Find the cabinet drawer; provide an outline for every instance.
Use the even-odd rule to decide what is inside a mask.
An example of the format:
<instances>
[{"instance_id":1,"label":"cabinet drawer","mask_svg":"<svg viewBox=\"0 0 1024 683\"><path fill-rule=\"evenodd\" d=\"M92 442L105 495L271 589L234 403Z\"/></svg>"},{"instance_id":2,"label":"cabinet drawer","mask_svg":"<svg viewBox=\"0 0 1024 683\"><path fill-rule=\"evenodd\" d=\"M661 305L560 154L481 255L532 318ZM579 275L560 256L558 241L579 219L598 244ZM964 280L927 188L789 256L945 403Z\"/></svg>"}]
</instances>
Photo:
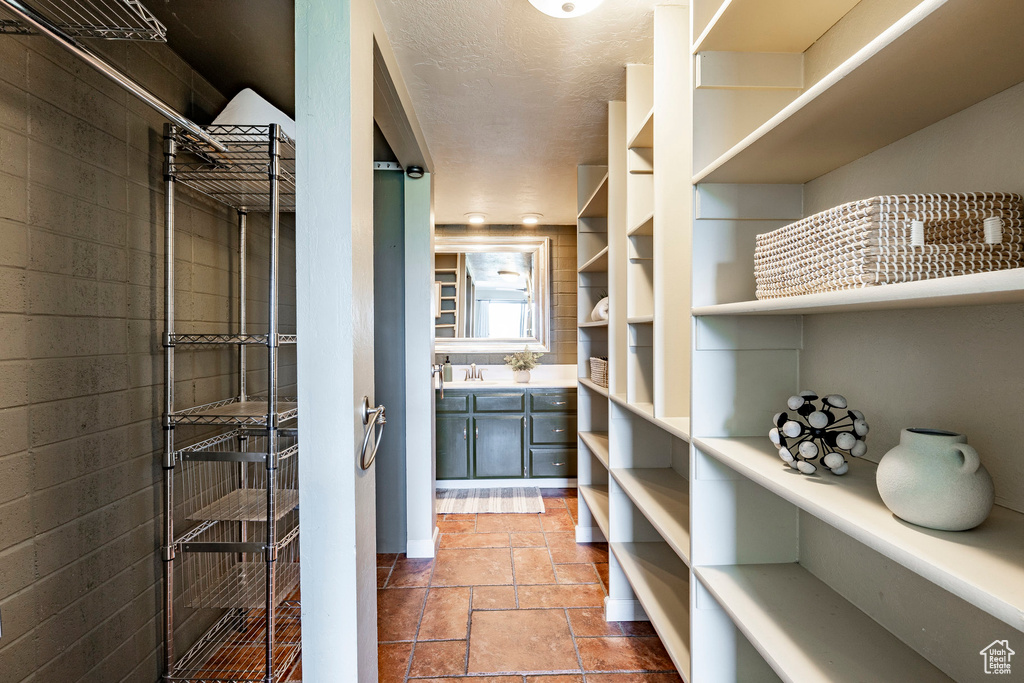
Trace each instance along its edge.
<instances>
[{"instance_id":1,"label":"cabinet drawer","mask_svg":"<svg viewBox=\"0 0 1024 683\"><path fill-rule=\"evenodd\" d=\"M525 409L525 400L523 392L509 393L487 392L489 393L478 393L473 395L474 412L523 412Z\"/></svg>"},{"instance_id":2,"label":"cabinet drawer","mask_svg":"<svg viewBox=\"0 0 1024 683\"><path fill-rule=\"evenodd\" d=\"M531 402L530 409L534 412L575 412L577 405L575 392L552 392L548 393L531 393Z\"/></svg>"},{"instance_id":3,"label":"cabinet drawer","mask_svg":"<svg viewBox=\"0 0 1024 683\"><path fill-rule=\"evenodd\" d=\"M544 449L530 448L530 471L532 477L575 477L577 470L577 451L573 449L554 449L548 448Z\"/></svg>"},{"instance_id":4,"label":"cabinet drawer","mask_svg":"<svg viewBox=\"0 0 1024 683\"><path fill-rule=\"evenodd\" d=\"M469 394L458 394L447 392L442 400L439 394L436 397L436 413L464 413L469 411Z\"/></svg>"},{"instance_id":5,"label":"cabinet drawer","mask_svg":"<svg viewBox=\"0 0 1024 683\"><path fill-rule=\"evenodd\" d=\"M577 436L576 417L564 415L544 415L540 416L531 416L531 444L567 444L576 442Z\"/></svg>"}]
</instances>

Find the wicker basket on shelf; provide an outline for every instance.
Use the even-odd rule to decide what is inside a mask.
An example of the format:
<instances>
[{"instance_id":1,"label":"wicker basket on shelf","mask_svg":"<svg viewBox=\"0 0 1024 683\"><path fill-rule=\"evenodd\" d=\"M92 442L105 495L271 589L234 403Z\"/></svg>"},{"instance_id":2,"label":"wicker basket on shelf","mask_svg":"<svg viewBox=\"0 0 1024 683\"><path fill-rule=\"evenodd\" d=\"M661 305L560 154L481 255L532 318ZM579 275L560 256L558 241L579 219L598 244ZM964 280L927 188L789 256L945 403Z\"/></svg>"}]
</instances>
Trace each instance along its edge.
<instances>
[{"instance_id":1,"label":"wicker basket on shelf","mask_svg":"<svg viewBox=\"0 0 1024 683\"><path fill-rule=\"evenodd\" d=\"M591 381L602 387L608 388L608 360L604 358L591 357L590 361Z\"/></svg>"},{"instance_id":2,"label":"wicker basket on shelf","mask_svg":"<svg viewBox=\"0 0 1024 683\"><path fill-rule=\"evenodd\" d=\"M757 236L755 252L756 298L765 299L1016 268L1024 265L1024 203L1020 195L1003 193L969 193L881 196L841 205L771 232Z\"/></svg>"}]
</instances>

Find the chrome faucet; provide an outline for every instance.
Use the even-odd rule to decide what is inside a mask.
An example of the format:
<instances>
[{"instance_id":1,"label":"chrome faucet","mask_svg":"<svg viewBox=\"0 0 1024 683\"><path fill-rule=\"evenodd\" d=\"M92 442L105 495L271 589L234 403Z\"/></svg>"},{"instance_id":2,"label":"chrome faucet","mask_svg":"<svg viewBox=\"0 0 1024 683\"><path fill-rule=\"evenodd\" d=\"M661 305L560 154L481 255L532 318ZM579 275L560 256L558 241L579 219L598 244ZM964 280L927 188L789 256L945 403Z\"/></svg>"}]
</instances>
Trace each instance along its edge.
<instances>
[{"instance_id":1,"label":"chrome faucet","mask_svg":"<svg viewBox=\"0 0 1024 683\"><path fill-rule=\"evenodd\" d=\"M466 381L475 380L483 381L483 369L478 370L474 362L470 367L470 369L466 370Z\"/></svg>"}]
</instances>

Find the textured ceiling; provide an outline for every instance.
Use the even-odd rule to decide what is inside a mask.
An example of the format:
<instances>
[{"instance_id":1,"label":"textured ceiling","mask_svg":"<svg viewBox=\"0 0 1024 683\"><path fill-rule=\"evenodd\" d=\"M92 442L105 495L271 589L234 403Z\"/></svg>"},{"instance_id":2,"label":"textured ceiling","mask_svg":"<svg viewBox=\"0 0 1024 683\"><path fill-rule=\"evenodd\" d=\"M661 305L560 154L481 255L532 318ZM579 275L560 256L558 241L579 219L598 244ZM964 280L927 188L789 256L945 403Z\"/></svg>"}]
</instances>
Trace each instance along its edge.
<instances>
[{"instance_id":1,"label":"textured ceiling","mask_svg":"<svg viewBox=\"0 0 1024 683\"><path fill-rule=\"evenodd\" d=\"M576 165L606 162L607 101L625 98L624 64L652 62L654 0L607 0L590 14L572 19L556 19L540 13L525 0L376 0L435 165L435 209L437 223L465 223L466 212L485 212L488 224L517 223L524 213L541 213L545 224L574 224L576 215Z\"/></svg>"}]
</instances>

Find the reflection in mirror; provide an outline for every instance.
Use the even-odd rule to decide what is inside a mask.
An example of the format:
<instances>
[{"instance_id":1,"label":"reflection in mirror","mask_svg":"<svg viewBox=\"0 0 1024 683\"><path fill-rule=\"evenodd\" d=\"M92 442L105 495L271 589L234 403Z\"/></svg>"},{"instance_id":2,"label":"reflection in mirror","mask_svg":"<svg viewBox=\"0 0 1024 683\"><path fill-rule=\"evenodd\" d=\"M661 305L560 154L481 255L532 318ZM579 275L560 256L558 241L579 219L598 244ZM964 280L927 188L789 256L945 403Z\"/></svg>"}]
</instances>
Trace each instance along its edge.
<instances>
[{"instance_id":1,"label":"reflection in mirror","mask_svg":"<svg viewBox=\"0 0 1024 683\"><path fill-rule=\"evenodd\" d=\"M435 326L436 348L437 352L500 352L522 350L524 346L539 351L548 351L547 333L549 305L547 281L548 261L548 238L511 238L482 236L469 238L438 238L435 247Z\"/></svg>"}]
</instances>

